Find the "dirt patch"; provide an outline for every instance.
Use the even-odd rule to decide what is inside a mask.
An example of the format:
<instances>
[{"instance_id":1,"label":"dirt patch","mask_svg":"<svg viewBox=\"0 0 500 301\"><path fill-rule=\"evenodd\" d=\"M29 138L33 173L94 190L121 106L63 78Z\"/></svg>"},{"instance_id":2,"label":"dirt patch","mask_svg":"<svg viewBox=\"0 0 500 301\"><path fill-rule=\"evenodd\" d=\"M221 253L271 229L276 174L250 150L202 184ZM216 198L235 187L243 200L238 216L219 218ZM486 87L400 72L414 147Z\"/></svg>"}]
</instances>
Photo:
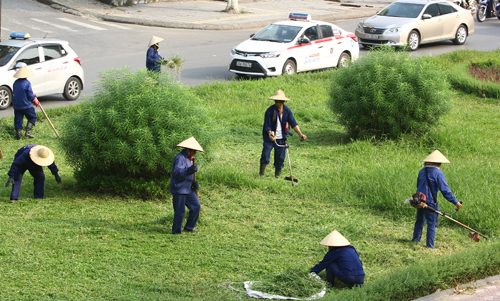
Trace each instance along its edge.
<instances>
[{"instance_id":1,"label":"dirt patch","mask_svg":"<svg viewBox=\"0 0 500 301\"><path fill-rule=\"evenodd\" d=\"M469 71L470 75L479 80L500 84L500 67L493 67L483 68L478 66L472 65L469 66Z\"/></svg>"}]
</instances>

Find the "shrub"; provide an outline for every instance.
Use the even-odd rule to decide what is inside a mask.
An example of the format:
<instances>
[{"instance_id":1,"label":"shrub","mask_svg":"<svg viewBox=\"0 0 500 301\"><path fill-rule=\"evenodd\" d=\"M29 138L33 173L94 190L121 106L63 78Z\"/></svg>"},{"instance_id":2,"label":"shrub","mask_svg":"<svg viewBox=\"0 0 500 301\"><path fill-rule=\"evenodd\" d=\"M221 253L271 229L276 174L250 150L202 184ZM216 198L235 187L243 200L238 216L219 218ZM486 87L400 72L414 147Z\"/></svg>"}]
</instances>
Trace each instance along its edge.
<instances>
[{"instance_id":1,"label":"shrub","mask_svg":"<svg viewBox=\"0 0 500 301\"><path fill-rule=\"evenodd\" d=\"M64 134L61 142L69 160L75 169L75 177L83 187L137 197L146 198L161 197L168 193L168 179L170 175L173 158L181 150L175 146L192 135L206 148L210 142L208 113L198 106L200 101L187 88L175 83L169 78L142 70L134 73L124 68L109 70L103 73L93 100L83 104L81 111L72 115L63 126Z\"/></svg>"},{"instance_id":2,"label":"shrub","mask_svg":"<svg viewBox=\"0 0 500 301\"><path fill-rule=\"evenodd\" d=\"M388 49L382 49L371 53L361 58L347 69L338 70L333 77L330 92L330 108L339 115L339 121L348 131L353 138L374 136L379 137L396 138L405 133L413 133L420 135L427 132L449 108L450 90L445 74L438 70L431 61L421 58L414 59L409 54Z\"/></svg>"}]
</instances>

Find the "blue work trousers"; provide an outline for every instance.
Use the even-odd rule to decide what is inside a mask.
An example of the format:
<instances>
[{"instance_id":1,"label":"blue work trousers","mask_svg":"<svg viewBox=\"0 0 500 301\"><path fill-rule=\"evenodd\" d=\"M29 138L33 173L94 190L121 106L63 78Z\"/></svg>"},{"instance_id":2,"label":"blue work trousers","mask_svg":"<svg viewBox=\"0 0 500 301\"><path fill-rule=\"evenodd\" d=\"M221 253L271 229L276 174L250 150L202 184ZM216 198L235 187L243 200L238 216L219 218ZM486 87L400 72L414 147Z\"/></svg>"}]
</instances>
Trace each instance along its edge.
<instances>
[{"instance_id":1,"label":"blue work trousers","mask_svg":"<svg viewBox=\"0 0 500 301\"><path fill-rule=\"evenodd\" d=\"M332 263L326 268L327 272L327 281L333 286L335 282L335 277L341 281L342 282L350 286L352 286L355 284L364 284L364 281L365 275L342 275L340 274L340 270L337 264L336 263Z\"/></svg>"},{"instance_id":2,"label":"blue work trousers","mask_svg":"<svg viewBox=\"0 0 500 301\"><path fill-rule=\"evenodd\" d=\"M270 154L274 147L274 166L281 169L284 167L284 163L286 155L286 149L285 147L279 147L273 142L268 142L264 141L263 145L262 156L261 154L260 164L264 164L268 165L270 162ZM277 139L276 141L279 145L283 145L284 146L286 144L286 140L282 139Z\"/></svg>"},{"instance_id":3,"label":"blue work trousers","mask_svg":"<svg viewBox=\"0 0 500 301\"><path fill-rule=\"evenodd\" d=\"M23 119L25 115L27 119L27 120L33 124L34 126L37 118L35 110L33 107L31 107L26 109L20 110L14 110L14 125L16 130L21 129L23 129Z\"/></svg>"},{"instance_id":4,"label":"blue work trousers","mask_svg":"<svg viewBox=\"0 0 500 301\"><path fill-rule=\"evenodd\" d=\"M437 222L438 214L429 210L421 208L417 208L417 216L415 224L412 242L420 242L422 235L424 224L427 220L427 225L426 246L429 248L434 248L434 243L436 231Z\"/></svg>"},{"instance_id":5,"label":"blue work trousers","mask_svg":"<svg viewBox=\"0 0 500 301\"><path fill-rule=\"evenodd\" d=\"M188 194L173 194L174 222L173 220L172 233L174 234L178 234L182 233L182 227L185 211L186 206L189 210L188 217L184 229L192 230L196 227L199 217L201 206L195 192L192 191Z\"/></svg>"},{"instance_id":6,"label":"blue work trousers","mask_svg":"<svg viewBox=\"0 0 500 301\"><path fill-rule=\"evenodd\" d=\"M18 171L18 176L14 179L14 183L12 185L12 190L10 198L12 200L18 200L20 192L23 176L27 169L34 178L34 198L39 199L44 199L44 188L45 176L42 167L40 166L33 167L29 169L25 167L21 166Z\"/></svg>"}]
</instances>

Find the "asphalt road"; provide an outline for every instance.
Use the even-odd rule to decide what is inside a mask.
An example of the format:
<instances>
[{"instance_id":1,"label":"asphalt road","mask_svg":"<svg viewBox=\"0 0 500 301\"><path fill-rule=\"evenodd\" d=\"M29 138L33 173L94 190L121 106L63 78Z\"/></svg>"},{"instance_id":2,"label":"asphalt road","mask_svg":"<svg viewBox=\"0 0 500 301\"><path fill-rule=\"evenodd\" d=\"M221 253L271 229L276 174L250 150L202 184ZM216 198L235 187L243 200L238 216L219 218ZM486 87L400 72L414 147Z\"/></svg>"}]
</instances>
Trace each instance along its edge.
<instances>
[{"instance_id":1,"label":"asphalt road","mask_svg":"<svg viewBox=\"0 0 500 301\"><path fill-rule=\"evenodd\" d=\"M99 79L99 73L107 69L129 67L132 71L145 67L145 56L149 39L153 35L161 36L166 40L160 44L160 52L164 58L176 54L185 59L184 67L181 76L181 82L186 85L198 85L213 81L227 81L235 76L228 71L230 49L249 37L256 30L224 31L191 30L149 27L129 24L120 24L86 19L58 11L32 0L2 0L1 38L6 40L11 31L28 31L32 37L49 37L67 40L80 57L85 71L85 86L81 98L72 102L66 100L60 95L49 96L41 98L44 108L74 104L83 101L95 92L95 84ZM421 46L413 55L435 55L459 49L468 49L485 51L497 49L500 45L500 21L492 18L483 23L476 22L476 32L469 37L465 45L457 46L450 41ZM341 27L353 32L361 18L334 22ZM12 107L0 112L1 117L14 115ZM369 52L362 48L360 55L364 55Z\"/></svg>"}]
</instances>

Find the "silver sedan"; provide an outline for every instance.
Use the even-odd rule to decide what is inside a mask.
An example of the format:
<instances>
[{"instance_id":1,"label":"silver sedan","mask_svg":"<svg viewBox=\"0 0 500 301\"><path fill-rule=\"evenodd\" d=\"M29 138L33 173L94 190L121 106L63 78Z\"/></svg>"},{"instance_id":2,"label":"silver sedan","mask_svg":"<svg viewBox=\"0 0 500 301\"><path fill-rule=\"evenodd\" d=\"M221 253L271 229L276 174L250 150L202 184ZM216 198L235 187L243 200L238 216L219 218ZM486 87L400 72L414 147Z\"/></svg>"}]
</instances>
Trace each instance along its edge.
<instances>
[{"instance_id":1,"label":"silver sedan","mask_svg":"<svg viewBox=\"0 0 500 301\"><path fill-rule=\"evenodd\" d=\"M376 15L369 18L359 23L354 34L359 38L359 44L365 46L378 46L382 45L401 46L408 45L409 49L413 51L417 49L420 44L431 43L446 40L452 40L454 44L461 45L465 43L468 36L474 33L474 23L473 14L470 10L466 10L449 1L443 0L400 0L391 4Z\"/></svg>"}]
</instances>

